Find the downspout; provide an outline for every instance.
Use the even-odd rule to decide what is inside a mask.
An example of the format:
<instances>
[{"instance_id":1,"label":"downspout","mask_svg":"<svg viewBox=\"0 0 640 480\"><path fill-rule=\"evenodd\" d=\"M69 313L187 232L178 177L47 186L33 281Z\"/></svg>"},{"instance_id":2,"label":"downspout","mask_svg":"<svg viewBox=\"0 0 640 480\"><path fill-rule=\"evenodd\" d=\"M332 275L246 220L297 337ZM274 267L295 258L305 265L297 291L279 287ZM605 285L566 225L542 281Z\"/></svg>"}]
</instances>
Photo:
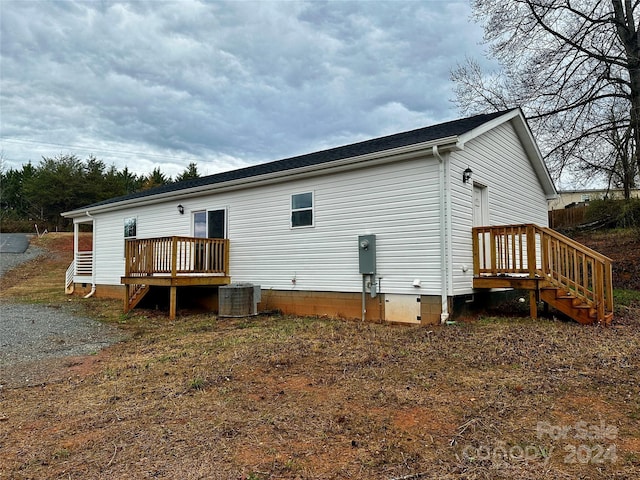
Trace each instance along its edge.
<instances>
[{"instance_id":1,"label":"downspout","mask_svg":"<svg viewBox=\"0 0 640 480\"><path fill-rule=\"evenodd\" d=\"M440 203L439 212L440 234L441 271L441 323L445 323L449 319L448 302L448 272L447 249L447 242L446 205L446 201L445 197L446 189L445 166L444 159L439 152L437 144L432 147L433 156L439 159L439 193Z\"/></svg>"},{"instance_id":2,"label":"downspout","mask_svg":"<svg viewBox=\"0 0 640 480\"><path fill-rule=\"evenodd\" d=\"M95 219L87 209L86 214L87 216L92 219L92 247L93 251L92 260L92 284L91 291L86 295L83 298L87 299L91 297L95 294L96 289L95 276L95 230L96 232L95 223Z\"/></svg>"}]
</instances>

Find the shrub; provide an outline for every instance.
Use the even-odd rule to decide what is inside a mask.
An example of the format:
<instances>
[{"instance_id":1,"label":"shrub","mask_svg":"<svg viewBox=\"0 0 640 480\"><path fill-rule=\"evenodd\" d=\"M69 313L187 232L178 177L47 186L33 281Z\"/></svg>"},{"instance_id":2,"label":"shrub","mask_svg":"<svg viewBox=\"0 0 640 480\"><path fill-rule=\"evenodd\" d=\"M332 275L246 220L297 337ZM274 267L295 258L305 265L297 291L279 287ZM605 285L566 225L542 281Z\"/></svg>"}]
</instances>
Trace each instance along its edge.
<instances>
[{"instance_id":1,"label":"shrub","mask_svg":"<svg viewBox=\"0 0 640 480\"><path fill-rule=\"evenodd\" d=\"M586 213L586 221L589 223L599 223L605 226L613 228L627 228L640 227L640 199L620 200L595 200L590 203Z\"/></svg>"},{"instance_id":2,"label":"shrub","mask_svg":"<svg viewBox=\"0 0 640 480\"><path fill-rule=\"evenodd\" d=\"M4 233L34 233L35 231L34 222L29 220L25 220L10 218L4 218L0 219L0 231Z\"/></svg>"}]
</instances>

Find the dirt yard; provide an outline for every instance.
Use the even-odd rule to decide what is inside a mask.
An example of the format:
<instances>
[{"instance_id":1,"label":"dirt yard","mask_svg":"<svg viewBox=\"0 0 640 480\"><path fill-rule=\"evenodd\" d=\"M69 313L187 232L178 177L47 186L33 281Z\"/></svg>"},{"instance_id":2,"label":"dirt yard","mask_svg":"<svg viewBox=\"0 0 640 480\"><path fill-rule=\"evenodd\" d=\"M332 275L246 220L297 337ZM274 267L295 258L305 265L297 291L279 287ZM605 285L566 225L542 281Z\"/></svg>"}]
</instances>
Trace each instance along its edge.
<instances>
[{"instance_id":1,"label":"dirt yard","mask_svg":"<svg viewBox=\"0 0 640 480\"><path fill-rule=\"evenodd\" d=\"M597 231L580 233L573 235L574 239L608 256L614 261L613 268L613 279L615 288L620 288L636 290L640 291L640 229L623 231L603 232Z\"/></svg>"},{"instance_id":2,"label":"dirt yard","mask_svg":"<svg viewBox=\"0 0 640 480\"><path fill-rule=\"evenodd\" d=\"M210 314L183 315L171 323L164 314L144 309L123 316L120 302L63 296L62 279L69 260L68 237L52 235L37 242L54 252L46 259L9 273L1 282L0 301L70 302L96 318L122 329L130 338L92 356L71 358L51 369L49 379L34 387L0 388L0 479L351 479L628 479L640 477L640 291L618 275L616 316L612 327L586 327L552 318L535 321L522 317L482 316L452 325L426 329L334 320L270 316L220 321ZM640 251L640 241L631 239L624 251ZM615 258L606 246L617 242L601 240L602 252Z\"/></svg>"}]
</instances>

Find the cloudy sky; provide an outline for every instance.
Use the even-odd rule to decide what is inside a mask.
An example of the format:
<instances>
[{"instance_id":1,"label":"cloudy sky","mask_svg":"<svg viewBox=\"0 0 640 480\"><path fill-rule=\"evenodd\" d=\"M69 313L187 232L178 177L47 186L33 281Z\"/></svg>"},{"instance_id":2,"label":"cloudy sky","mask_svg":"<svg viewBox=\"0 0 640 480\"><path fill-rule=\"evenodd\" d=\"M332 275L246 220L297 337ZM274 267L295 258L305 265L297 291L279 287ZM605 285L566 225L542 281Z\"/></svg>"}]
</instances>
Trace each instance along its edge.
<instances>
[{"instance_id":1,"label":"cloudy sky","mask_svg":"<svg viewBox=\"0 0 640 480\"><path fill-rule=\"evenodd\" d=\"M449 75L450 70L467 55L483 62L482 29L471 21L468 1L400 1L222 2L175 0L129 1L57 1L1 0L0 5L1 37L0 80L0 131L3 168L7 169L61 154L75 154L84 159L92 154L110 164L145 175L156 167L171 176L181 173L190 162L196 162L202 175L309 152L457 118Z\"/></svg>"}]
</instances>

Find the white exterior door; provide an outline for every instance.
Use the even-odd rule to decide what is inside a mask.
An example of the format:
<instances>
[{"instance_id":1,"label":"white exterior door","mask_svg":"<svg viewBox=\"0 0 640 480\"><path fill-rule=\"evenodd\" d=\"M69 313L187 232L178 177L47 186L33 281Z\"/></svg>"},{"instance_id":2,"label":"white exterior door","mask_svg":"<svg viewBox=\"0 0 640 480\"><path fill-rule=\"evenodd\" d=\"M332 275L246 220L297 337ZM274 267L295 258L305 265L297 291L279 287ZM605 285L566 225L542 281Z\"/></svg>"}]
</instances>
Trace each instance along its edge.
<instances>
[{"instance_id":1,"label":"white exterior door","mask_svg":"<svg viewBox=\"0 0 640 480\"><path fill-rule=\"evenodd\" d=\"M487 195L487 187L478 184L474 184L473 189L473 226L488 226L489 222L489 217Z\"/></svg>"},{"instance_id":2,"label":"white exterior door","mask_svg":"<svg viewBox=\"0 0 640 480\"><path fill-rule=\"evenodd\" d=\"M489 219L487 187L482 185L474 184L473 189L473 226L489 226ZM483 237L479 238L479 260L480 268L490 268L491 259L491 250L490 233L482 233Z\"/></svg>"},{"instance_id":3,"label":"white exterior door","mask_svg":"<svg viewBox=\"0 0 640 480\"><path fill-rule=\"evenodd\" d=\"M199 238L210 238L219 239L226 238L226 209L217 209L219 210L197 211L193 213L193 225L194 237ZM193 260L197 270L205 270L214 268L215 260L215 256L211 245L205 242L200 243L196 243L193 254Z\"/></svg>"}]
</instances>

